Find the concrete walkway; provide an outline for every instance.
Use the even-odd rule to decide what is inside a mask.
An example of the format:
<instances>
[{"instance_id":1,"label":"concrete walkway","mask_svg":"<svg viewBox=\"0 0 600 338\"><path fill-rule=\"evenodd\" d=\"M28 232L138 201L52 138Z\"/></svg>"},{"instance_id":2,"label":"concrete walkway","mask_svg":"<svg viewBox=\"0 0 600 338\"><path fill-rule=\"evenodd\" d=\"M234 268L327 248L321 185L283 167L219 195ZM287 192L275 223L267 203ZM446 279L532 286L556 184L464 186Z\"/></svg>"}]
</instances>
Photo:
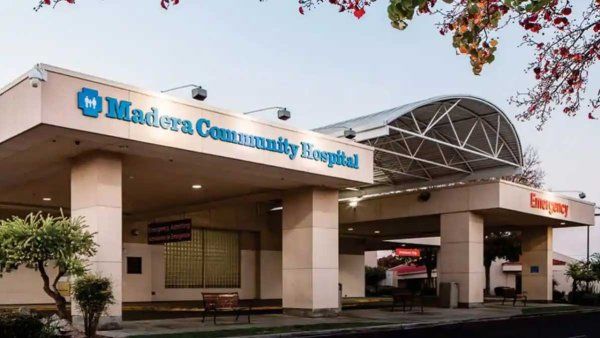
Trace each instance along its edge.
<instances>
[{"instance_id":1,"label":"concrete walkway","mask_svg":"<svg viewBox=\"0 0 600 338\"><path fill-rule=\"evenodd\" d=\"M103 336L112 337L127 337L133 335L168 334L172 333L217 331L250 328L260 328L322 324L363 323L375 326L400 325L407 328L471 321L497 319L504 319L523 314L522 308L498 303L487 303L483 307L471 309L447 309L426 307L423 314L419 311L407 312L396 311L392 313L389 308L373 309L360 309L343 311L337 318L306 318L290 316L279 314L264 314L252 316L252 324L246 324L244 316L236 323L233 316L223 316L217 318L217 325L207 318L206 322L202 323L200 318L183 318L154 320L124 321L122 330L98 332ZM555 304L544 305L540 304L532 304L527 307L527 311L542 312L546 309L550 313L567 307Z\"/></svg>"}]
</instances>

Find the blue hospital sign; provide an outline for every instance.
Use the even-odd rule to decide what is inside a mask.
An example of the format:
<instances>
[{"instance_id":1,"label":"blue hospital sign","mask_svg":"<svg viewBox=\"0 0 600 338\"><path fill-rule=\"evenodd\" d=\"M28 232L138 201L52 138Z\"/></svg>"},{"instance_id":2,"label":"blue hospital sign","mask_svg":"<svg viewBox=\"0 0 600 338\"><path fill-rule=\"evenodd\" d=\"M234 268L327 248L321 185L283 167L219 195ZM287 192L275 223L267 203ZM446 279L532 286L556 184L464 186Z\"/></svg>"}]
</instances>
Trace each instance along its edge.
<instances>
[{"instance_id":1,"label":"blue hospital sign","mask_svg":"<svg viewBox=\"0 0 600 338\"><path fill-rule=\"evenodd\" d=\"M337 166L359 169L359 159L358 154L347 154L341 150L329 150L317 149L313 144L306 142L294 143L282 136L270 137L246 133L242 131L225 128L214 125L210 119L201 118L195 121L188 120L165 114L161 114L157 108L153 107L145 112L141 109L132 107L132 102L109 97L105 97L106 109L104 117L124 122L186 134L192 136L197 136L219 142L225 142L237 145L280 154L287 157L291 160L302 159L311 160L324 163L330 168ZM84 116L98 119L103 111L103 99L97 90L84 87L77 95L77 103Z\"/></svg>"},{"instance_id":2,"label":"blue hospital sign","mask_svg":"<svg viewBox=\"0 0 600 338\"><path fill-rule=\"evenodd\" d=\"M79 92L77 96L78 108L82 110L83 115L91 117L97 118L100 112L102 112L102 97L100 97L97 90L87 89L89 88L83 88L82 92Z\"/></svg>"}]
</instances>

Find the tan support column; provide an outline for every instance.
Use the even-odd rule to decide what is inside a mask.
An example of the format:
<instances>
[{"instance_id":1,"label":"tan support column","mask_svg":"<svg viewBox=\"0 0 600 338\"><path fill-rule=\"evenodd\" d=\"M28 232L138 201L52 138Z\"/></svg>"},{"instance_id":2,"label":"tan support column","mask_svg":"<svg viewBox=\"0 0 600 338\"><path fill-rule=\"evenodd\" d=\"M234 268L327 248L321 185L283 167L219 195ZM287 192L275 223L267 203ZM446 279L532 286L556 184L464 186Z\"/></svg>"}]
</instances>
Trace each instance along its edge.
<instances>
[{"instance_id":1,"label":"tan support column","mask_svg":"<svg viewBox=\"0 0 600 338\"><path fill-rule=\"evenodd\" d=\"M110 306L105 316L101 318L99 328L106 329L117 328L121 326L122 314L122 162L118 156L108 153L99 152L83 155L75 160L71 170L71 215L74 217L83 216L90 232L96 232L95 241L98 245L98 253L90 259L90 272L112 279L115 303ZM72 306L73 319L76 324L83 322L76 306Z\"/></svg>"},{"instance_id":2,"label":"tan support column","mask_svg":"<svg viewBox=\"0 0 600 338\"><path fill-rule=\"evenodd\" d=\"M314 188L304 190L288 191L283 198L282 255L282 293L284 313L311 317L330 316L337 314L338 310L338 269L339 265L338 250L338 191L333 190Z\"/></svg>"},{"instance_id":3,"label":"tan support column","mask_svg":"<svg viewBox=\"0 0 600 338\"><path fill-rule=\"evenodd\" d=\"M552 227L542 226L536 227L527 227L522 229L522 254L521 258L522 268L522 290L527 293L528 300L543 302L548 302L552 301L552 284L553 262L553 246L552 242L553 238L553 232Z\"/></svg>"},{"instance_id":4,"label":"tan support column","mask_svg":"<svg viewBox=\"0 0 600 338\"><path fill-rule=\"evenodd\" d=\"M482 217L470 212L459 212L461 213L441 214L440 226L441 245L438 260L438 278L440 283L451 282L458 282L459 294L459 307L470 307L477 306L483 303L483 290L485 286L485 273L483 261L483 237L484 223Z\"/></svg>"}]
</instances>

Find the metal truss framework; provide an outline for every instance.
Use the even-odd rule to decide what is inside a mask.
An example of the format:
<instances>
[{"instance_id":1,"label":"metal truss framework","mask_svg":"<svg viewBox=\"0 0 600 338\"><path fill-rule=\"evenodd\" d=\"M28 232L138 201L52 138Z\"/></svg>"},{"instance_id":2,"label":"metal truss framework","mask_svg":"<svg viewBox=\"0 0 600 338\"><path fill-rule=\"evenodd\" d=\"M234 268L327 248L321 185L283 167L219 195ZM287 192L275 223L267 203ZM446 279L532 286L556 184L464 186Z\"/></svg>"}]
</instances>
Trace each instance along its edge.
<instances>
[{"instance_id":1,"label":"metal truss framework","mask_svg":"<svg viewBox=\"0 0 600 338\"><path fill-rule=\"evenodd\" d=\"M389 135L363 141L375 148L375 181L379 183L396 183L398 176L426 181L431 181L440 175L463 174L467 176L478 170L498 166L521 167L522 163L520 148L514 149L502 133L514 130L504 114L499 111L482 115L476 113L461 105L462 98L434 103L426 107L433 109L426 113L419 113L424 107L419 107L388 123Z\"/></svg>"}]
</instances>

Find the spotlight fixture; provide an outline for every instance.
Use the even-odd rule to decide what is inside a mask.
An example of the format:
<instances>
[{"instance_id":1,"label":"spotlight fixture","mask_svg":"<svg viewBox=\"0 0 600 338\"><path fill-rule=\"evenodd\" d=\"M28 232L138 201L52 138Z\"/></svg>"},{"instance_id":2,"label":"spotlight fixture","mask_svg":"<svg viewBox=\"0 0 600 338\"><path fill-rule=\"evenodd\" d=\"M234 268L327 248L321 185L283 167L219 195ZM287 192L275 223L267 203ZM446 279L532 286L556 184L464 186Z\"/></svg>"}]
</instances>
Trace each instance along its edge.
<instances>
[{"instance_id":1,"label":"spotlight fixture","mask_svg":"<svg viewBox=\"0 0 600 338\"><path fill-rule=\"evenodd\" d=\"M374 233L375 234L380 234L380 231L379 230L375 230Z\"/></svg>"},{"instance_id":2,"label":"spotlight fixture","mask_svg":"<svg viewBox=\"0 0 600 338\"><path fill-rule=\"evenodd\" d=\"M360 198L354 198L350 200L348 204L351 208L355 208L357 207L360 200Z\"/></svg>"},{"instance_id":3,"label":"spotlight fixture","mask_svg":"<svg viewBox=\"0 0 600 338\"><path fill-rule=\"evenodd\" d=\"M349 128L344 130L344 137L351 140L355 138L356 136L356 132L351 128Z\"/></svg>"},{"instance_id":4,"label":"spotlight fixture","mask_svg":"<svg viewBox=\"0 0 600 338\"><path fill-rule=\"evenodd\" d=\"M202 187L202 185L198 184L194 184L193 186L192 184L192 189L197 190L201 189Z\"/></svg>"},{"instance_id":5,"label":"spotlight fixture","mask_svg":"<svg viewBox=\"0 0 600 338\"><path fill-rule=\"evenodd\" d=\"M581 199L585 199L587 196L585 192L577 190L550 190L551 192L564 193L578 193L578 197Z\"/></svg>"},{"instance_id":6,"label":"spotlight fixture","mask_svg":"<svg viewBox=\"0 0 600 338\"><path fill-rule=\"evenodd\" d=\"M354 231L354 228L351 227L346 230L350 231Z\"/></svg>"},{"instance_id":7,"label":"spotlight fixture","mask_svg":"<svg viewBox=\"0 0 600 338\"><path fill-rule=\"evenodd\" d=\"M52 201L52 198L50 197L45 197L41 199L45 202L49 202Z\"/></svg>"},{"instance_id":8,"label":"spotlight fixture","mask_svg":"<svg viewBox=\"0 0 600 338\"><path fill-rule=\"evenodd\" d=\"M185 88L193 87L191 94L192 98L196 100L203 101L207 98L207 90L198 85L192 84L187 84L189 85L185 85L161 91L161 93L165 93Z\"/></svg>"},{"instance_id":9,"label":"spotlight fixture","mask_svg":"<svg viewBox=\"0 0 600 338\"><path fill-rule=\"evenodd\" d=\"M268 110L277 109L277 118L283 121L286 121L291 118L291 113L287 108L283 107L273 106L275 107L270 107L244 112L243 115L247 115L251 114Z\"/></svg>"}]
</instances>

